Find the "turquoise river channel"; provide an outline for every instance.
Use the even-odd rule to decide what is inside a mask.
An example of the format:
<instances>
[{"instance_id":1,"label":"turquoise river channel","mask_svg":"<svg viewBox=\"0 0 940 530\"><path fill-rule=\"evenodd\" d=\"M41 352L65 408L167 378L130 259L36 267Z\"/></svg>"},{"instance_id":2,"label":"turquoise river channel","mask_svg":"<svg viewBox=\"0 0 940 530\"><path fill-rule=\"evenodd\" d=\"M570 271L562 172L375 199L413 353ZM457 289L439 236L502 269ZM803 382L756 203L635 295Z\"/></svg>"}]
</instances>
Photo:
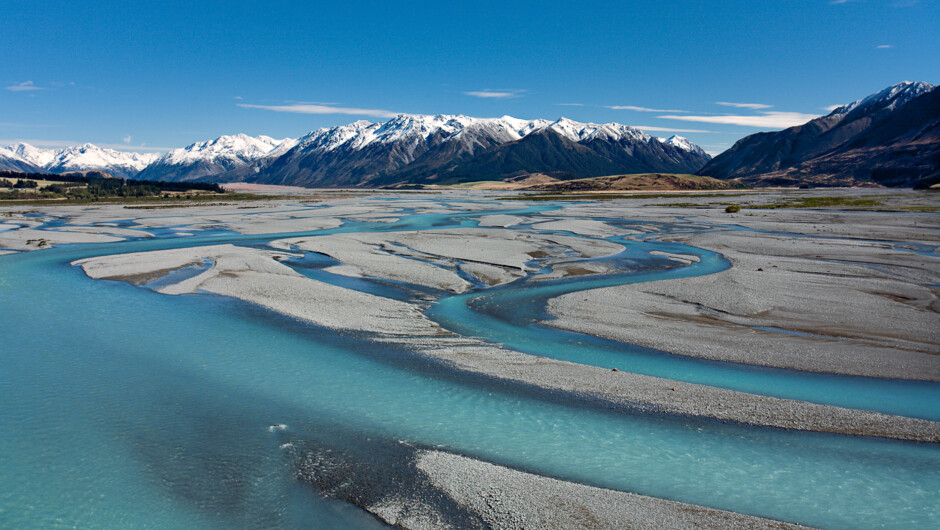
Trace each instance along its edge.
<instances>
[{"instance_id":1,"label":"turquoise river channel","mask_svg":"<svg viewBox=\"0 0 940 530\"><path fill-rule=\"evenodd\" d=\"M71 261L92 256L227 243L256 246L284 237L359 231L415 230L476 226L476 218L495 210L454 211L449 213L408 213L395 223L348 222L339 228L305 233L250 235L206 232L187 237L159 237L104 244L78 244L0 256L0 528L103 527L120 528L315 527L380 527L383 523L351 504L323 497L297 481L284 447L309 443L354 452L374 441L443 450L560 479L819 527L836 528L891 527L928 528L940 521L940 448L933 444L787 430L609 408L574 399L548 398L510 384L434 369L405 348L394 349L354 335L341 336L231 299L205 294L169 296L125 283L90 279ZM521 282L459 295L442 295L426 313L445 328L524 352L753 393L936 420L940 419L940 384L806 373L692 359L554 329L532 322L544 318L544 301L562 294L618 284L714 273L729 266L719 254L652 238L613 239L626 246L624 273L566 281ZM686 267L649 255L652 250L697 255L701 261ZM371 454L375 468L388 466L389 455ZM537 216L546 205L509 212ZM379 293L387 287L364 284L351 287Z\"/></svg>"}]
</instances>

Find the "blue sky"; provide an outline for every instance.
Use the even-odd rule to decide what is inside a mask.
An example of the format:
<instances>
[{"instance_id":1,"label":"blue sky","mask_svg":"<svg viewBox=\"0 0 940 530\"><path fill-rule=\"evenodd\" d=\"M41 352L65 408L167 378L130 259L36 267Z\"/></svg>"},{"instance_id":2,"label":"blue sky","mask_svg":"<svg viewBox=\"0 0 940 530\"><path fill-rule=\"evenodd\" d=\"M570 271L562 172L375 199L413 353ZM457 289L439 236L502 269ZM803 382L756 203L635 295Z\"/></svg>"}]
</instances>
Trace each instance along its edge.
<instances>
[{"instance_id":1,"label":"blue sky","mask_svg":"<svg viewBox=\"0 0 940 530\"><path fill-rule=\"evenodd\" d=\"M904 80L940 83L940 6L938 0L845 0L602 2L521 1L427 2L137 2L12 0L1 9L3 66L0 70L0 146L19 140L49 146L86 142L131 150L160 150L236 132L294 138L315 129L363 119L382 122L390 113L461 114L484 117L557 118L630 124L662 137L678 132L716 154L747 134L786 127Z\"/></svg>"}]
</instances>

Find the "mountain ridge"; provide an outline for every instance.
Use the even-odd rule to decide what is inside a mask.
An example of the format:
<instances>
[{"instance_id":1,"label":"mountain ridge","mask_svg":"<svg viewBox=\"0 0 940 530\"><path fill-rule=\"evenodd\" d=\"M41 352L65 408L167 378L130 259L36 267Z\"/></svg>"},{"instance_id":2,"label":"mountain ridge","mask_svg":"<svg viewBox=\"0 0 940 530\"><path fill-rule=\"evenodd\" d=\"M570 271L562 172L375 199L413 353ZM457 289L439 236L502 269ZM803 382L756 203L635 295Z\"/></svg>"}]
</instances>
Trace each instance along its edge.
<instances>
[{"instance_id":1,"label":"mountain ridge","mask_svg":"<svg viewBox=\"0 0 940 530\"><path fill-rule=\"evenodd\" d=\"M36 172L99 170L119 176L154 180L244 182L332 187L347 186L381 186L401 184L414 180L471 179L547 171L571 178L632 171L692 172L710 158L701 148L681 137L655 138L638 129L617 123L598 124L577 122L566 118L525 120L506 116L498 118L478 118L461 115L399 115L382 122L357 121L334 127L317 129L296 140L234 134L199 142L160 155L119 152L89 144L57 150L37 148L23 143L0 149L0 169ZM528 142L515 143L532 136ZM486 152L487 158L477 159Z\"/></svg>"},{"instance_id":2,"label":"mountain ridge","mask_svg":"<svg viewBox=\"0 0 940 530\"><path fill-rule=\"evenodd\" d=\"M851 103L838 107L829 114L781 131L760 133L741 138L733 147L714 158L696 173L723 179L740 179L749 183L769 185L793 185L802 184L852 186L858 185L919 186L940 177L940 113L937 102L940 94L934 84L903 82Z\"/></svg>"},{"instance_id":3,"label":"mountain ridge","mask_svg":"<svg viewBox=\"0 0 940 530\"><path fill-rule=\"evenodd\" d=\"M160 156L156 154L145 154L102 148L90 143L63 148L58 150L37 148L29 144L21 142L8 147L0 147L0 168L26 172L47 173L81 172L90 170L103 171L117 177L128 178L134 177Z\"/></svg>"},{"instance_id":4,"label":"mountain ridge","mask_svg":"<svg viewBox=\"0 0 940 530\"><path fill-rule=\"evenodd\" d=\"M579 178L631 171L695 172L711 158L700 148L680 137L674 137L672 143L651 136L636 128L614 123L603 124L581 123L563 117L556 120L524 120L506 116L499 118L474 118L461 115L398 115L383 123L360 121L341 126L318 129L299 139L293 148L276 159L266 158L216 177L222 181L323 187L362 186L386 186L481 180L513 177L523 173L558 172Z\"/></svg>"},{"instance_id":5,"label":"mountain ridge","mask_svg":"<svg viewBox=\"0 0 940 530\"><path fill-rule=\"evenodd\" d=\"M567 119L478 118L461 115L397 115L384 122L356 121L348 124L318 129L295 140L235 134L195 143L162 155L121 152L88 144L56 150L42 149L23 143L0 148L0 169L34 172L102 170L115 176L174 181L240 182L315 187L391 187L414 184L427 185L512 179L540 173L564 180L633 173L691 173L759 185L888 186L924 187L940 182L940 90L926 82L902 82L832 110L829 114L781 131L756 133L738 140L731 148L714 158L683 137L656 138L636 128L616 123L582 123Z\"/></svg>"},{"instance_id":6,"label":"mountain ridge","mask_svg":"<svg viewBox=\"0 0 940 530\"><path fill-rule=\"evenodd\" d=\"M254 137L240 133L233 135L223 135L216 139L193 143L186 147L172 150L161 156L142 170L137 177L146 180L187 181L212 176L241 167L273 153L284 153L295 145L297 140L289 138L279 140L261 135Z\"/></svg>"}]
</instances>

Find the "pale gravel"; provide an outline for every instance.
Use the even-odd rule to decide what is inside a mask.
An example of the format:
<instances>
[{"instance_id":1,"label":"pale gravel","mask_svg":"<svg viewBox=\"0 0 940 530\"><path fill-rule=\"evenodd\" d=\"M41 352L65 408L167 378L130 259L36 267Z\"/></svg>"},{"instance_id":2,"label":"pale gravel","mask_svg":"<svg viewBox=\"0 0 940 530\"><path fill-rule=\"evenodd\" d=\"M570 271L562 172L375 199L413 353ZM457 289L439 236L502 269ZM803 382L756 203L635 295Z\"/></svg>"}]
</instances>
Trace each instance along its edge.
<instances>
[{"instance_id":1,"label":"pale gravel","mask_svg":"<svg viewBox=\"0 0 940 530\"><path fill-rule=\"evenodd\" d=\"M454 259L482 262L489 264L515 268L521 270L528 270L526 263L532 259L531 254L541 251L542 247L537 239L527 235L495 229L445 229L414 232L401 232L370 235L383 240L401 244L422 253Z\"/></svg>"},{"instance_id":2,"label":"pale gravel","mask_svg":"<svg viewBox=\"0 0 940 530\"><path fill-rule=\"evenodd\" d=\"M343 268L332 267L330 272L354 276L368 276L405 282L455 292L464 292L472 286L452 271L425 262L398 256L382 250L382 241L378 241L373 237L362 237L358 234L339 234L299 239L280 240L271 243L278 248L286 248L293 245L303 250L325 254L343 263Z\"/></svg>"},{"instance_id":3,"label":"pale gravel","mask_svg":"<svg viewBox=\"0 0 940 530\"><path fill-rule=\"evenodd\" d=\"M204 291L241 299L293 317L303 319L334 330L364 332L397 336L419 336L439 335L442 330L422 316L418 308L410 304L338 287L305 277L275 259L286 257L286 253L225 245L210 246L105 256L74 261L91 277L117 280L142 275L149 271L165 271L183 267L202 260L211 260L213 266L195 277L161 288L160 292L173 295Z\"/></svg>"},{"instance_id":4,"label":"pale gravel","mask_svg":"<svg viewBox=\"0 0 940 530\"><path fill-rule=\"evenodd\" d=\"M74 243L102 243L122 241L125 239L100 233L91 233L45 230L39 230L28 228L22 228L18 230L0 232L0 248L16 250L34 250L59 244ZM38 240L45 240L46 244L42 247L39 246Z\"/></svg>"},{"instance_id":5,"label":"pale gravel","mask_svg":"<svg viewBox=\"0 0 940 530\"><path fill-rule=\"evenodd\" d=\"M115 279L119 280L129 277L143 276L156 271L167 271L182 268L192 263L207 260L213 261L213 266L201 274L183 282L165 287L160 291L170 295L196 291L200 283L210 278L231 270L246 271L252 270L274 274L297 274L289 268L278 263L275 259L287 257L288 253L267 251L227 244L144 252L119 254L108 256L90 258L73 261L72 265L81 266L86 274L92 278Z\"/></svg>"},{"instance_id":6,"label":"pale gravel","mask_svg":"<svg viewBox=\"0 0 940 530\"><path fill-rule=\"evenodd\" d=\"M55 228L56 232L69 232L91 234L102 234L115 236L125 238L132 238L153 237L152 233L142 230L136 230L117 227L106 225L98 226L65 226Z\"/></svg>"},{"instance_id":7,"label":"pale gravel","mask_svg":"<svg viewBox=\"0 0 940 530\"><path fill-rule=\"evenodd\" d=\"M533 280L540 281L567 277L572 276L578 276L586 274L604 274L616 272L616 268L600 262L584 262L586 263L563 264L553 265L550 273L533 277Z\"/></svg>"},{"instance_id":8,"label":"pale gravel","mask_svg":"<svg viewBox=\"0 0 940 530\"><path fill-rule=\"evenodd\" d=\"M591 219L560 219L531 225L532 229L538 230L561 231L568 231L575 234L596 237L606 237L633 233L633 231L613 226L605 222Z\"/></svg>"},{"instance_id":9,"label":"pale gravel","mask_svg":"<svg viewBox=\"0 0 940 530\"><path fill-rule=\"evenodd\" d=\"M530 268L527 264L537 252L564 257L567 250L584 257L601 257L616 254L624 249L621 245L608 242L566 236L525 234L500 230L470 229L449 229L441 230L342 234L273 241L272 246L285 249L295 246L304 250L325 254L343 263L343 267L331 267L330 272L354 276L368 276L411 283L456 292L463 292L470 288L470 284L458 276L453 268L456 261L463 261L461 267L487 284L494 285L514 280ZM584 267L599 272L607 272L610 268L589 264ZM417 258L434 262L433 264L408 258ZM557 274L567 274L562 266Z\"/></svg>"},{"instance_id":10,"label":"pale gravel","mask_svg":"<svg viewBox=\"0 0 940 530\"><path fill-rule=\"evenodd\" d=\"M525 218L519 216L503 214L497 214L480 217L479 219L478 226L483 227L507 227L517 225L525 222Z\"/></svg>"},{"instance_id":11,"label":"pale gravel","mask_svg":"<svg viewBox=\"0 0 940 530\"><path fill-rule=\"evenodd\" d=\"M940 284L940 259L892 250L884 245L849 239L796 239L751 232L727 231L672 237L700 247L719 251L734 264L729 270L701 277L642 283L574 293L551 300L547 309L557 318L545 324L690 356L812 371L907 379L940 380L940 304L936 290L922 284ZM757 330L753 327L771 327L818 336L807 337ZM778 230L790 226L777 223Z\"/></svg>"},{"instance_id":12,"label":"pale gravel","mask_svg":"<svg viewBox=\"0 0 940 530\"><path fill-rule=\"evenodd\" d=\"M491 286L507 283L512 281L524 275L523 271L516 269L480 263L470 262L465 262L460 265L462 270L471 274L479 280Z\"/></svg>"},{"instance_id":13,"label":"pale gravel","mask_svg":"<svg viewBox=\"0 0 940 530\"><path fill-rule=\"evenodd\" d=\"M533 259L531 255L543 253L556 256L564 256L564 249L570 249L582 257L601 257L613 255L623 250L623 246L610 242L586 239L568 236L533 234L522 232L493 229L469 228L448 229L384 233L362 233L363 240L399 243L424 254L514 268L521 270L528 270L527 262ZM554 251L548 247L553 244L563 248Z\"/></svg>"},{"instance_id":14,"label":"pale gravel","mask_svg":"<svg viewBox=\"0 0 940 530\"><path fill-rule=\"evenodd\" d=\"M578 529L632 528L636 529L687 528L739 529L744 528L804 528L793 524L667 500L594 487L536 475L446 452L423 450L418 453L417 468L427 474L431 482L461 505L478 514L494 529L519 530L531 528Z\"/></svg>"},{"instance_id":15,"label":"pale gravel","mask_svg":"<svg viewBox=\"0 0 940 530\"><path fill-rule=\"evenodd\" d=\"M360 321L344 328L377 332L379 341L416 346L423 354L451 365L456 370L509 380L549 391L565 391L589 400L643 410L710 417L752 424L940 442L940 423L765 397L559 361L514 352L477 341L446 335L432 325L407 323L425 318L412 307L397 307L380 326L367 323L373 317L362 312L361 306L382 300L377 297L355 299L349 308L342 306L350 291L329 289L273 261L274 253L246 258L216 256L215 272L186 287L242 298L320 324L330 323L331 312L338 308L342 321ZM421 454L420 466L439 487L501 528L516 528L525 516L526 527L582 527L577 515L600 520L600 527L783 527L787 524L657 499L604 490L542 477L436 451L426 451ZM629 218L645 214L649 220L673 221L678 210L658 208L637 209L614 203L566 208L565 215L591 214ZM881 229L874 222L859 231L829 229L826 233L860 237L904 233L904 228L890 225ZM892 265L888 280L905 281L926 273ZM814 217L803 212L786 212L774 219L772 212L767 223L796 219L806 223ZM695 217L709 221L728 220L727 214L708 210ZM755 361L765 360L768 350L758 349L752 354ZM858 217L838 215L837 223L854 222ZM789 343L796 338L783 335L775 344ZM415 324L414 337L399 333ZM675 309L657 293L662 308ZM148 255L135 258L144 264L154 257ZM595 318L599 312L595 303L589 312ZM323 306L323 310L308 311L310 305ZM937 241L930 232L923 241ZM185 257L200 258L201 251ZM238 254L250 251L239 247ZM741 279L762 281L760 277Z\"/></svg>"},{"instance_id":16,"label":"pale gravel","mask_svg":"<svg viewBox=\"0 0 940 530\"><path fill-rule=\"evenodd\" d=\"M326 217L300 216L293 215L287 219L276 218L278 214L265 214L225 225L229 228L243 234L261 234L299 232L319 230L338 227L343 223L339 219Z\"/></svg>"},{"instance_id":17,"label":"pale gravel","mask_svg":"<svg viewBox=\"0 0 940 530\"><path fill-rule=\"evenodd\" d=\"M614 371L609 367L589 366L521 353L471 339L440 337L430 339L416 338L384 337L379 340L410 346L430 358L444 361L454 370L513 382L550 392L561 391L593 402L609 404L627 409L686 416L699 416L756 425L844 434L874 436L940 443L940 423L925 420L752 394L621 371Z\"/></svg>"},{"instance_id":18,"label":"pale gravel","mask_svg":"<svg viewBox=\"0 0 940 530\"><path fill-rule=\"evenodd\" d=\"M149 270L162 270L204 259L213 259L213 267L197 276L161 290L170 294L206 291L251 302L281 313L333 329L372 333L378 341L404 345L432 358L449 363L453 369L516 382L550 391L561 391L620 406L673 414L709 417L746 423L795 429L932 441L940 441L940 423L790 400L761 396L641 375L599 367L576 364L516 352L474 339L459 337L444 331L424 316L415 305L336 287L304 277L274 260L282 253L227 245L100 257L78 262L93 276L117 278Z\"/></svg>"}]
</instances>

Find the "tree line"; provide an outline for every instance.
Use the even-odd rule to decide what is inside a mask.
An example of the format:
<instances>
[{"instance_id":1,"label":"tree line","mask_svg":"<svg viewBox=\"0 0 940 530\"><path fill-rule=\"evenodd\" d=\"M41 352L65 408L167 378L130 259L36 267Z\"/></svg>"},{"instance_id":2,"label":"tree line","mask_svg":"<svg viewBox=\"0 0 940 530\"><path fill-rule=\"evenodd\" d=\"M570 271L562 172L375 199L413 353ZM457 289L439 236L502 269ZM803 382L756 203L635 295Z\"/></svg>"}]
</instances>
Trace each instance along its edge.
<instances>
[{"instance_id":1,"label":"tree line","mask_svg":"<svg viewBox=\"0 0 940 530\"><path fill-rule=\"evenodd\" d=\"M153 186L162 191L186 191L195 190L221 193L225 191L216 183L190 182L171 182L147 180L140 180L116 177L108 177L101 175L74 173L52 174L17 172L3 169L0 173L0 178L8 178L90 184L94 182L107 181L107 186L114 187L118 181L127 186Z\"/></svg>"}]
</instances>

